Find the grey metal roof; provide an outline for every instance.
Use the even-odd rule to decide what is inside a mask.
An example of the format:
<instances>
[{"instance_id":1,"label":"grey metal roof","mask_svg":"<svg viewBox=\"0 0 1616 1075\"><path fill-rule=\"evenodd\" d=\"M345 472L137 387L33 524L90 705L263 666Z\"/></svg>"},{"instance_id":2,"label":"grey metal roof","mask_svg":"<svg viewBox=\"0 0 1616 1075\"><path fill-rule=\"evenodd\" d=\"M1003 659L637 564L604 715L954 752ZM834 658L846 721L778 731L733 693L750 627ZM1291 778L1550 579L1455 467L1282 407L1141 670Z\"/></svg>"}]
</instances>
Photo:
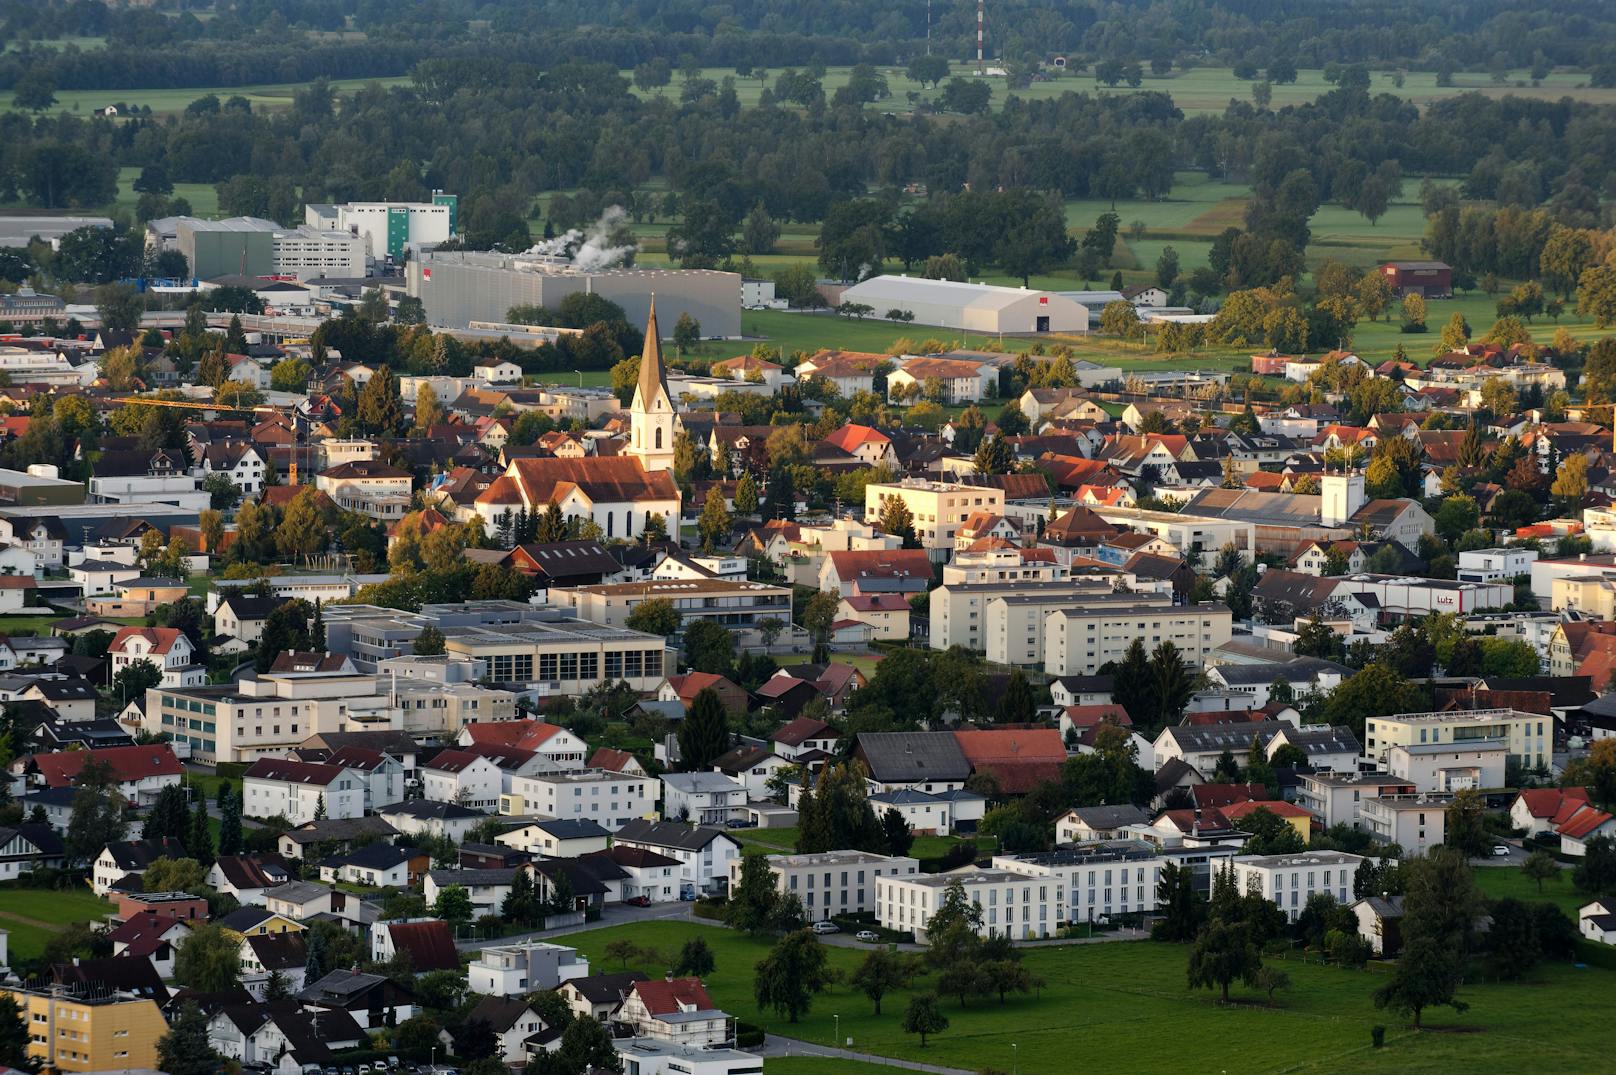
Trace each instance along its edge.
<instances>
[{"instance_id":1,"label":"grey metal roof","mask_svg":"<svg viewBox=\"0 0 1616 1075\"><path fill-rule=\"evenodd\" d=\"M1150 816L1139 807L1129 804L1076 807L1068 811L1091 828L1097 830L1113 829L1130 824L1149 824Z\"/></svg>"},{"instance_id":2,"label":"grey metal roof","mask_svg":"<svg viewBox=\"0 0 1616 1075\"><path fill-rule=\"evenodd\" d=\"M1278 720L1225 725L1178 725L1164 730L1183 751L1200 753L1217 750L1227 750L1238 753L1248 750L1254 737L1265 743L1279 731L1294 731L1290 724Z\"/></svg>"},{"instance_id":3,"label":"grey metal roof","mask_svg":"<svg viewBox=\"0 0 1616 1075\"><path fill-rule=\"evenodd\" d=\"M877 781L908 783L926 780L964 780L970 773L970 765L954 736L947 732L890 732L886 733L860 733L857 748L868 766L872 777Z\"/></svg>"},{"instance_id":4,"label":"grey metal roof","mask_svg":"<svg viewBox=\"0 0 1616 1075\"><path fill-rule=\"evenodd\" d=\"M1346 676L1353 674L1353 670L1346 665L1324 659L1311 657L1302 657L1277 665L1224 665L1218 667L1218 676L1228 685L1267 685L1282 677L1292 684L1305 680L1315 680L1320 673L1331 673Z\"/></svg>"},{"instance_id":5,"label":"grey metal roof","mask_svg":"<svg viewBox=\"0 0 1616 1075\"><path fill-rule=\"evenodd\" d=\"M671 821L655 822L644 819L634 819L621 827L613 837L617 843L641 843L657 846L673 847L685 850L701 850L718 837L729 838L723 830L704 826L692 826L684 823Z\"/></svg>"}]
</instances>

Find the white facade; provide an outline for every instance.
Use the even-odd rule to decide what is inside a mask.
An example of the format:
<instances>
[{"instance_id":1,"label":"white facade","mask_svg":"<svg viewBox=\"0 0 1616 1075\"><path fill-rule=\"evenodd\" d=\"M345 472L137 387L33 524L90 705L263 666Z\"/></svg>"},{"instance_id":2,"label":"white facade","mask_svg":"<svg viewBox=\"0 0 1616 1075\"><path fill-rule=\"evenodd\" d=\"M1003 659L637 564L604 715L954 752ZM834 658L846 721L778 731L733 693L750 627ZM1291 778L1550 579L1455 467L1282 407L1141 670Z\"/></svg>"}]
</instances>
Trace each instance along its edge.
<instances>
[{"instance_id":1,"label":"white facade","mask_svg":"<svg viewBox=\"0 0 1616 1075\"><path fill-rule=\"evenodd\" d=\"M663 795L663 814L666 818L685 820L704 825L721 825L737 815L747 802L747 790L745 786L720 773L712 772L666 774L661 779Z\"/></svg>"},{"instance_id":2,"label":"white facade","mask_svg":"<svg viewBox=\"0 0 1616 1075\"><path fill-rule=\"evenodd\" d=\"M1007 936L1017 940L1050 937L1059 926L1055 882L996 868L963 870L947 874L928 874L880 877L876 879L877 920L885 928L897 931L912 931L919 942L926 943L926 927L933 913L941 906L947 887L956 880L962 884L968 897L981 911L980 936Z\"/></svg>"},{"instance_id":3,"label":"white facade","mask_svg":"<svg viewBox=\"0 0 1616 1075\"><path fill-rule=\"evenodd\" d=\"M500 767L490 760L480 756L461 767L451 770L441 770L425 765L418 770L422 785L423 798L433 801L454 803L476 810L492 810L499 804L504 782L504 775Z\"/></svg>"},{"instance_id":4,"label":"white facade","mask_svg":"<svg viewBox=\"0 0 1616 1075\"><path fill-rule=\"evenodd\" d=\"M1260 856L1239 856L1232 861L1236 886L1241 893L1256 890L1269 899L1293 921L1297 919L1310 897L1316 893L1328 895L1343 907L1352 902L1354 874L1364 859L1360 856L1332 851L1311 851L1288 855Z\"/></svg>"},{"instance_id":5,"label":"white facade","mask_svg":"<svg viewBox=\"0 0 1616 1075\"><path fill-rule=\"evenodd\" d=\"M866 913L876 911L876 878L887 876L913 876L919 873L919 861L909 856L889 856L857 851L833 851L824 853L769 856L767 861L778 891L798 896L810 921L825 920L837 915ZM742 860L732 862L730 882L732 890L739 882Z\"/></svg>"},{"instance_id":6,"label":"white facade","mask_svg":"<svg viewBox=\"0 0 1616 1075\"><path fill-rule=\"evenodd\" d=\"M533 992L557 988L562 982L589 975L589 960L574 949L561 945L531 941L519 944L483 947L477 958L468 965L468 986L471 992L490 996L505 997L524 996Z\"/></svg>"},{"instance_id":7,"label":"white facade","mask_svg":"<svg viewBox=\"0 0 1616 1075\"><path fill-rule=\"evenodd\" d=\"M1387 767L1393 775L1407 780L1417 791L1450 792L1466 789L1500 788L1505 786L1507 747L1501 740L1485 740L1468 743L1439 743L1419 745L1393 745L1387 751Z\"/></svg>"},{"instance_id":8,"label":"white facade","mask_svg":"<svg viewBox=\"0 0 1616 1075\"><path fill-rule=\"evenodd\" d=\"M313 763L287 763L290 771L334 770L334 774L322 774L305 778L289 775L285 777L244 776L242 816L258 818L284 817L294 825L314 820L323 800L325 818L338 819L361 817L365 811L366 783L361 774ZM318 783L329 775L329 783Z\"/></svg>"},{"instance_id":9,"label":"white facade","mask_svg":"<svg viewBox=\"0 0 1616 1075\"><path fill-rule=\"evenodd\" d=\"M842 302L868 305L874 318L885 318L891 310L900 310L911 316L914 323L985 333L1083 333L1089 330L1090 317L1088 308L1059 293L1029 289L881 274L861 282L843 292Z\"/></svg>"},{"instance_id":10,"label":"white facade","mask_svg":"<svg viewBox=\"0 0 1616 1075\"><path fill-rule=\"evenodd\" d=\"M600 770L578 770L565 772L511 777L509 792L498 798L499 813L507 815L536 815L565 820L591 820L613 832L632 820L649 816L655 804L656 784L651 778Z\"/></svg>"},{"instance_id":11,"label":"white facade","mask_svg":"<svg viewBox=\"0 0 1616 1075\"><path fill-rule=\"evenodd\" d=\"M1408 854L1423 855L1428 848L1442 844L1445 840L1446 811L1453 798L1452 794L1436 793L1417 794L1391 794L1364 800L1361 806L1361 828L1372 833L1381 843L1396 843Z\"/></svg>"}]
</instances>

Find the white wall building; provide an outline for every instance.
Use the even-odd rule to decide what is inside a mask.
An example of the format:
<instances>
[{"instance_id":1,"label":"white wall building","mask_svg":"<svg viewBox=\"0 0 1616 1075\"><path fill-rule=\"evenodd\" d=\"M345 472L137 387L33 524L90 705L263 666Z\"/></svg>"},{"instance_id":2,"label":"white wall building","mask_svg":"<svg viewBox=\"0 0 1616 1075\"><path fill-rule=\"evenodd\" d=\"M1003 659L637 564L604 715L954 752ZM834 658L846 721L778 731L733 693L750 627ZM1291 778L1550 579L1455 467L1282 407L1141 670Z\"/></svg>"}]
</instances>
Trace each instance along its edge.
<instances>
[{"instance_id":1,"label":"white wall building","mask_svg":"<svg viewBox=\"0 0 1616 1075\"><path fill-rule=\"evenodd\" d=\"M907 856L886 856L862 851L833 851L821 853L771 856L767 860L779 892L797 895L810 921L822 921L838 915L872 912L876 910L876 878L887 876L912 876L919 872L918 860ZM739 882L742 861L738 859L731 864L731 889Z\"/></svg>"},{"instance_id":2,"label":"white wall building","mask_svg":"<svg viewBox=\"0 0 1616 1075\"><path fill-rule=\"evenodd\" d=\"M926 943L926 927L933 913L940 907L949 884L959 881L982 914L979 932L983 937L1008 936L1017 940L1050 937L1059 926L1057 901L1054 890L1059 883L998 868L986 869L973 868L946 874L923 874L880 877L876 879L877 920L883 927L897 931L912 931L919 943Z\"/></svg>"},{"instance_id":3,"label":"white wall building","mask_svg":"<svg viewBox=\"0 0 1616 1075\"><path fill-rule=\"evenodd\" d=\"M1341 907L1350 904L1353 898L1353 877L1363 857L1335 851L1309 851L1290 855L1240 856L1233 860L1234 879L1241 894L1255 889L1271 900L1293 921L1297 919L1310 897L1316 893L1330 895Z\"/></svg>"},{"instance_id":4,"label":"white wall building","mask_svg":"<svg viewBox=\"0 0 1616 1075\"><path fill-rule=\"evenodd\" d=\"M602 770L581 770L511 777L509 792L498 797L499 813L512 816L538 815L565 820L590 820L614 832L630 822L650 815L655 804L656 784L651 778Z\"/></svg>"}]
</instances>

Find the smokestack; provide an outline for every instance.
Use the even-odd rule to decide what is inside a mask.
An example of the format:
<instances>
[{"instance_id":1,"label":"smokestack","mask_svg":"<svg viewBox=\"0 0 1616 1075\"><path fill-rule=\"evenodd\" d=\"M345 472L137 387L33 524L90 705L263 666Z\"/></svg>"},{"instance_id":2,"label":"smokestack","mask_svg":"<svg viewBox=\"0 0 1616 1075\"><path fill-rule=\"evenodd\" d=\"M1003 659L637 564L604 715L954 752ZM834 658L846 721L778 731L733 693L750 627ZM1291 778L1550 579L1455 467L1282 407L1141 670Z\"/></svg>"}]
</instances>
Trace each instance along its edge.
<instances>
[{"instance_id":1,"label":"smokestack","mask_svg":"<svg viewBox=\"0 0 1616 1075\"><path fill-rule=\"evenodd\" d=\"M977 9L977 73L979 77L985 74L985 52L984 48L985 34L985 0L978 0Z\"/></svg>"}]
</instances>

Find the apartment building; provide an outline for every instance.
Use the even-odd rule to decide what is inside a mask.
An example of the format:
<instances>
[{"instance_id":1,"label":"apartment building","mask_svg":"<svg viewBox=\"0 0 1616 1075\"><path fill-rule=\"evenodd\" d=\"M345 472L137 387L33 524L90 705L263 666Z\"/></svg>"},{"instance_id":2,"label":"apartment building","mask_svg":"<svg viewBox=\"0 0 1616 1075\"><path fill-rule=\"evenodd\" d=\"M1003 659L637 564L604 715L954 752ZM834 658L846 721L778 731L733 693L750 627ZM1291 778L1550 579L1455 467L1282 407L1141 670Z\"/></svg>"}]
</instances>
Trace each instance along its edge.
<instances>
[{"instance_id":1,"label":"apartment building","mask_svg":"<svg viewBox=\"0 0 1616 1075\"><path fill-rule=\"evenodd\" d=\"M150 734L168 734L173 741L190 745L192 760L206 763L251 762L259 758L281 756L312 735L341 731L352 715L375 712L386 707L386 698L378 693L375 677L354 672L350 666L329 671L322 670L263 673L258 678L225 685L189 687L161 687L148 689L140 727Z\"/></svg>"},{"instance_id":2,"label":"apartment building","mask_svg":"<svg viewBox=\"0 0 1616 1075\"><path fill-rule=\"evenodd\" d=\"M987 601L983 634L987 659L992 663L1031 666L1042 665L1046 659L1046 630L1053 612L1068 610L1091 612L1106 608L1134 608L1142 602L1153 607L1168 608L1172 603L1171 594L1114 593L1104 590L1086 589L1077 593L1054 589L1034 594L999 595Z\"/></svg>"},{"instance_id":3,"label":"apartment building","mask_svg":"<svg viewBox=\"0 0 1616 1075\"><path fill-rule=\"evenodd\" d=\"M913 876L919 873L918 860L907 856L885 856L868 852L845 850L820 853L770 856L767 860L779 891L798 896L810 921L821 921L839 915L872 912L876 910L876 879L885 876ZM739 881L742 859L731 862L730 883L732 891Z\"/></svg>"},{"instance_id":4,"label":"apartment building","mask_svg":"<svg viewBox=\"0 0 1616 1075\"><path fill-rule=\"evenodd\" d=\"M534 689L542 696L583 694L601 684L625 681L637 692L653 692L662 682L665 668L673 669L673 661L665 660L666 642L662 637L619 627L579 620L458 628L447 639L446 648L451 654L486 660L494 682Z\"/></svg>"},{"instance_id":5,"label":"apartment building","mask_svg":"<svg viewBox=\"0 0 1616 1075\"><path fill-rule=\"evenodd\" d=\"M1230 641L1232 613L1223 603L1175 606L1139 601L1131 605L1059 610L1050 613L1045 627L1044 670L1054 676L1097 674L1101 666L1113 661L1121 661L1132 641L1141 640L1148 652L1164 641L1172 641L1190 666L1200 667L1212 651Z\"/></svg>"},{"instance_id":6,"label":"apartment building","mask_svg":"<svg viewBox=\"0 0 1616 1075\"><path fill-rule=\"evenodd\" d=\"M1059 882L998 868L984 869L977 868L945 874L892 875L875 878L877 920L882 927L898 931L912 931L920 944L927 941L926 928L933 914L941 906L947 888L954 882L961 883L968 898L981 910L981 937L1007 936L1018 940L1050 937L1060 924L1055 889Z\"/></svg>"},{"instance_id":7,"label":"apartment building","mask_svg":"<svg viewBox=\"0 0 1616 1075\"><path fill-rule=\"evenodd\" d=\"M1508 746L1503 740L1489 739L1466 742L1393 745L1387 749L1387 767L1393 775L1406 779L1418 791L1452 791L1504 787Z\"/></svg>"},{"instance_id":8,"label":"apartment building","mask_svg":"<svg viewBox=\"0 0 1616 1075\"><path fill-rule=\"evenodd\" d=\"M913 517L913 529L920 545L933 561L947 561L955 548L955 537L974 512L1004 513L1004 490L991 487L965 485L912 478L893 483L871 483L866 486L865 519L874 520L880 517L885 499L896 498L903 502Z\"/></svg>"},{"instance_id":9,"label":"apartment building","mask_svg":"<svg viewBox=\"0 0 1616 1075\"><path fill-rule=\"evenodd\" d=\"M59 996L48 989L32 989L14 985L0 987L0 995L8 995L18 1005L27 1036L27 1055L43 1068L61 1072L102 1072L158 1069L157 1044L169 1029L156 1000L98 987L66 986Z\"/></svg>"},{"instance_id":10,"label":"apartment building","mask_svg":"<svg viewBox=\"0 0 1616 1075\"><path fill-rule=\"evenodd\" d=\"M708 620L732 630L755 627L766 619L790 624L792 592L790 588L748 581L713 578L691 578L588 585L549 591L551 599L560 606L573 609L580 620L622 628L636 607L649 600L668 600L681 617L681 630L700 620Z\"/></svg>"},{"instance_id":11,"label":"apartment building","mask_svg":"<svg viewBox=\"0 0 1616 1075\"><path fill-rule=\"evenodd\" d=\"M1453 799L1453 793L1427 792L1388 794L1364 800L1361 806L1361 828L1371 833L1382 843L1397 843L1407 854L1422 855L1430 847L1442 844L1445 840L1446 811Z\"/></svg>"},{"instance_id":12,"label":"apartment building","mask_svg":"<svg viewBox=\"0 0 1616 1075\"><path fill-rule=\"evenodd\" d=\"M524 943L483 947L477 959L467 965L468 985L471 992L493 997L523 997L536 991L555 989L567 980L589 976L589 961L572 948L538 941L529 941Z\"/></svg>"},{"instance_id":13,"label":"apartment building","mask_svg":"<svg viewBox=\"0 0 1616 1075\"><path fill-rule=\"evenodd\" d=\"M990 602L999 598L1026 598L1047 600L1056 604L1105 601L1114 593L1113 583L1103 578L1076 578L1065 580L1027 580L951 582L945 577L944 583L931 591L929 599L930 641L931 647L942 651L958 644L975 652L985 652L987 648L987 609Z\"/></svg>"},{"instance_id":14,"label":"apartment building","mask_svg":"<svg viewBox=\"0 0 1616 1075\"><path fill-rule=\"evenodd\" d=\"M614 833L633 820L650 816L656 803L657 783L653 778L597 769L571 771L510 777L510 791L499 796L499 813L508 816L540 815L561 820L591 820Z\"/></svg>"},{"instance_id":15,"label":"apartment building","mask_svg":"<svg viewBox=\"0 0 1616 1075\"><path fill-rule=\"evenodd\" d=\"M1370 718L1365 722L1364 757L1381 769L1389 769L1390 748L1394 746L1414 747L1435 744L1474 746L1487 740L1497 740L1507 745L1507 757L1524 767L1547 766L1552 760L1554 721L1552 717L1509 709L1498 709L1414 713Z\"/></svg>"},{"instance_id":16,"label":"apartment building","mask_svg":"<svg viewBox=\"0 0 1616 1075\"><path fill-rule=\"evenodd\" d=\"M389 706L386 715L387 727L400 730L414 737L452 739L467 725L482 722L507 722L515 719L517 694L473 683L443 683L415 680L388 683Z\"/></svg>"},{"instance_id":17,"label":"apartment building","mask_svg":"<svg viewBox=\"0 0 1616 1075\"><path fill-rule=\"evenodd\" d=\"M1338 824L1361 827L1361 811L1363 801L1385 795L1412 794L1419 790L1405 779L1382 772L1318 772L1299 774L1300 784L1297 791L1296 803L1310 812L1322 828L1328 829Z\"/></svg>"},{"instance_id":18,"label":"apartment building","mask_svg":"<svg viewBox=\"0 0 1616 1075\"><path fill-rule=\"evenodd\" d=\"M1163 849L1142 840L1116 839L1050 851L1020 855L998 855L991 860L994 868L1048 882L1055 906L1055 922L1091 922L1119 914L1155 911L1158 904L1158 886L1162 869L1183 859L1181 851ZM1213 851L1214 857L1223 860L1234 854L1232 848Z\"/></svg>"},{"instance_id":19,"label":"apartment building","mask_svg":"<svg viewBox=\"0 0 1616 1075\"><path fill-rule=\"evenodd\" d=\"M264 757L254 762L243 776L242 816L259 818L284 817L294 825L316 820L317 815L333 819L357 818L365 814L367 781L362 773L352 772L339 765Z\"/></svg>"},{"instance_id":20,"label":"apartment building","mask_svg":"<svg viewBox=\"0 0 1616 1075\"><path fill-rule=\"evenodd\" d=\"M1258 891L1269 899L1293 921L1297 919L1310 897L1316 894L1330 895L1341 906L1347 906L1353 899L1353 879L1358 866L1364 861L1363 857L1336 851L1308 851L1295 854L1263 856L1238 856L1233 861L1234 879L1239 892Z\"/></svg>"},{"instance_id":21,"label":"apartment building","mask_svg":"<svg viewBox=\"0 0 1616 1075\"><path fill-rule=\"evenodd\" d=\"M1232 544L1250 560L1256 556L1256 524L1245 520L1189 515L1120 506L1096 505L1091 510L1107 522L1124 526L1134 531L1154 534L1174 546L1193 567L1210 570L1223 546Z\"/></svg>"}]
</instances>

